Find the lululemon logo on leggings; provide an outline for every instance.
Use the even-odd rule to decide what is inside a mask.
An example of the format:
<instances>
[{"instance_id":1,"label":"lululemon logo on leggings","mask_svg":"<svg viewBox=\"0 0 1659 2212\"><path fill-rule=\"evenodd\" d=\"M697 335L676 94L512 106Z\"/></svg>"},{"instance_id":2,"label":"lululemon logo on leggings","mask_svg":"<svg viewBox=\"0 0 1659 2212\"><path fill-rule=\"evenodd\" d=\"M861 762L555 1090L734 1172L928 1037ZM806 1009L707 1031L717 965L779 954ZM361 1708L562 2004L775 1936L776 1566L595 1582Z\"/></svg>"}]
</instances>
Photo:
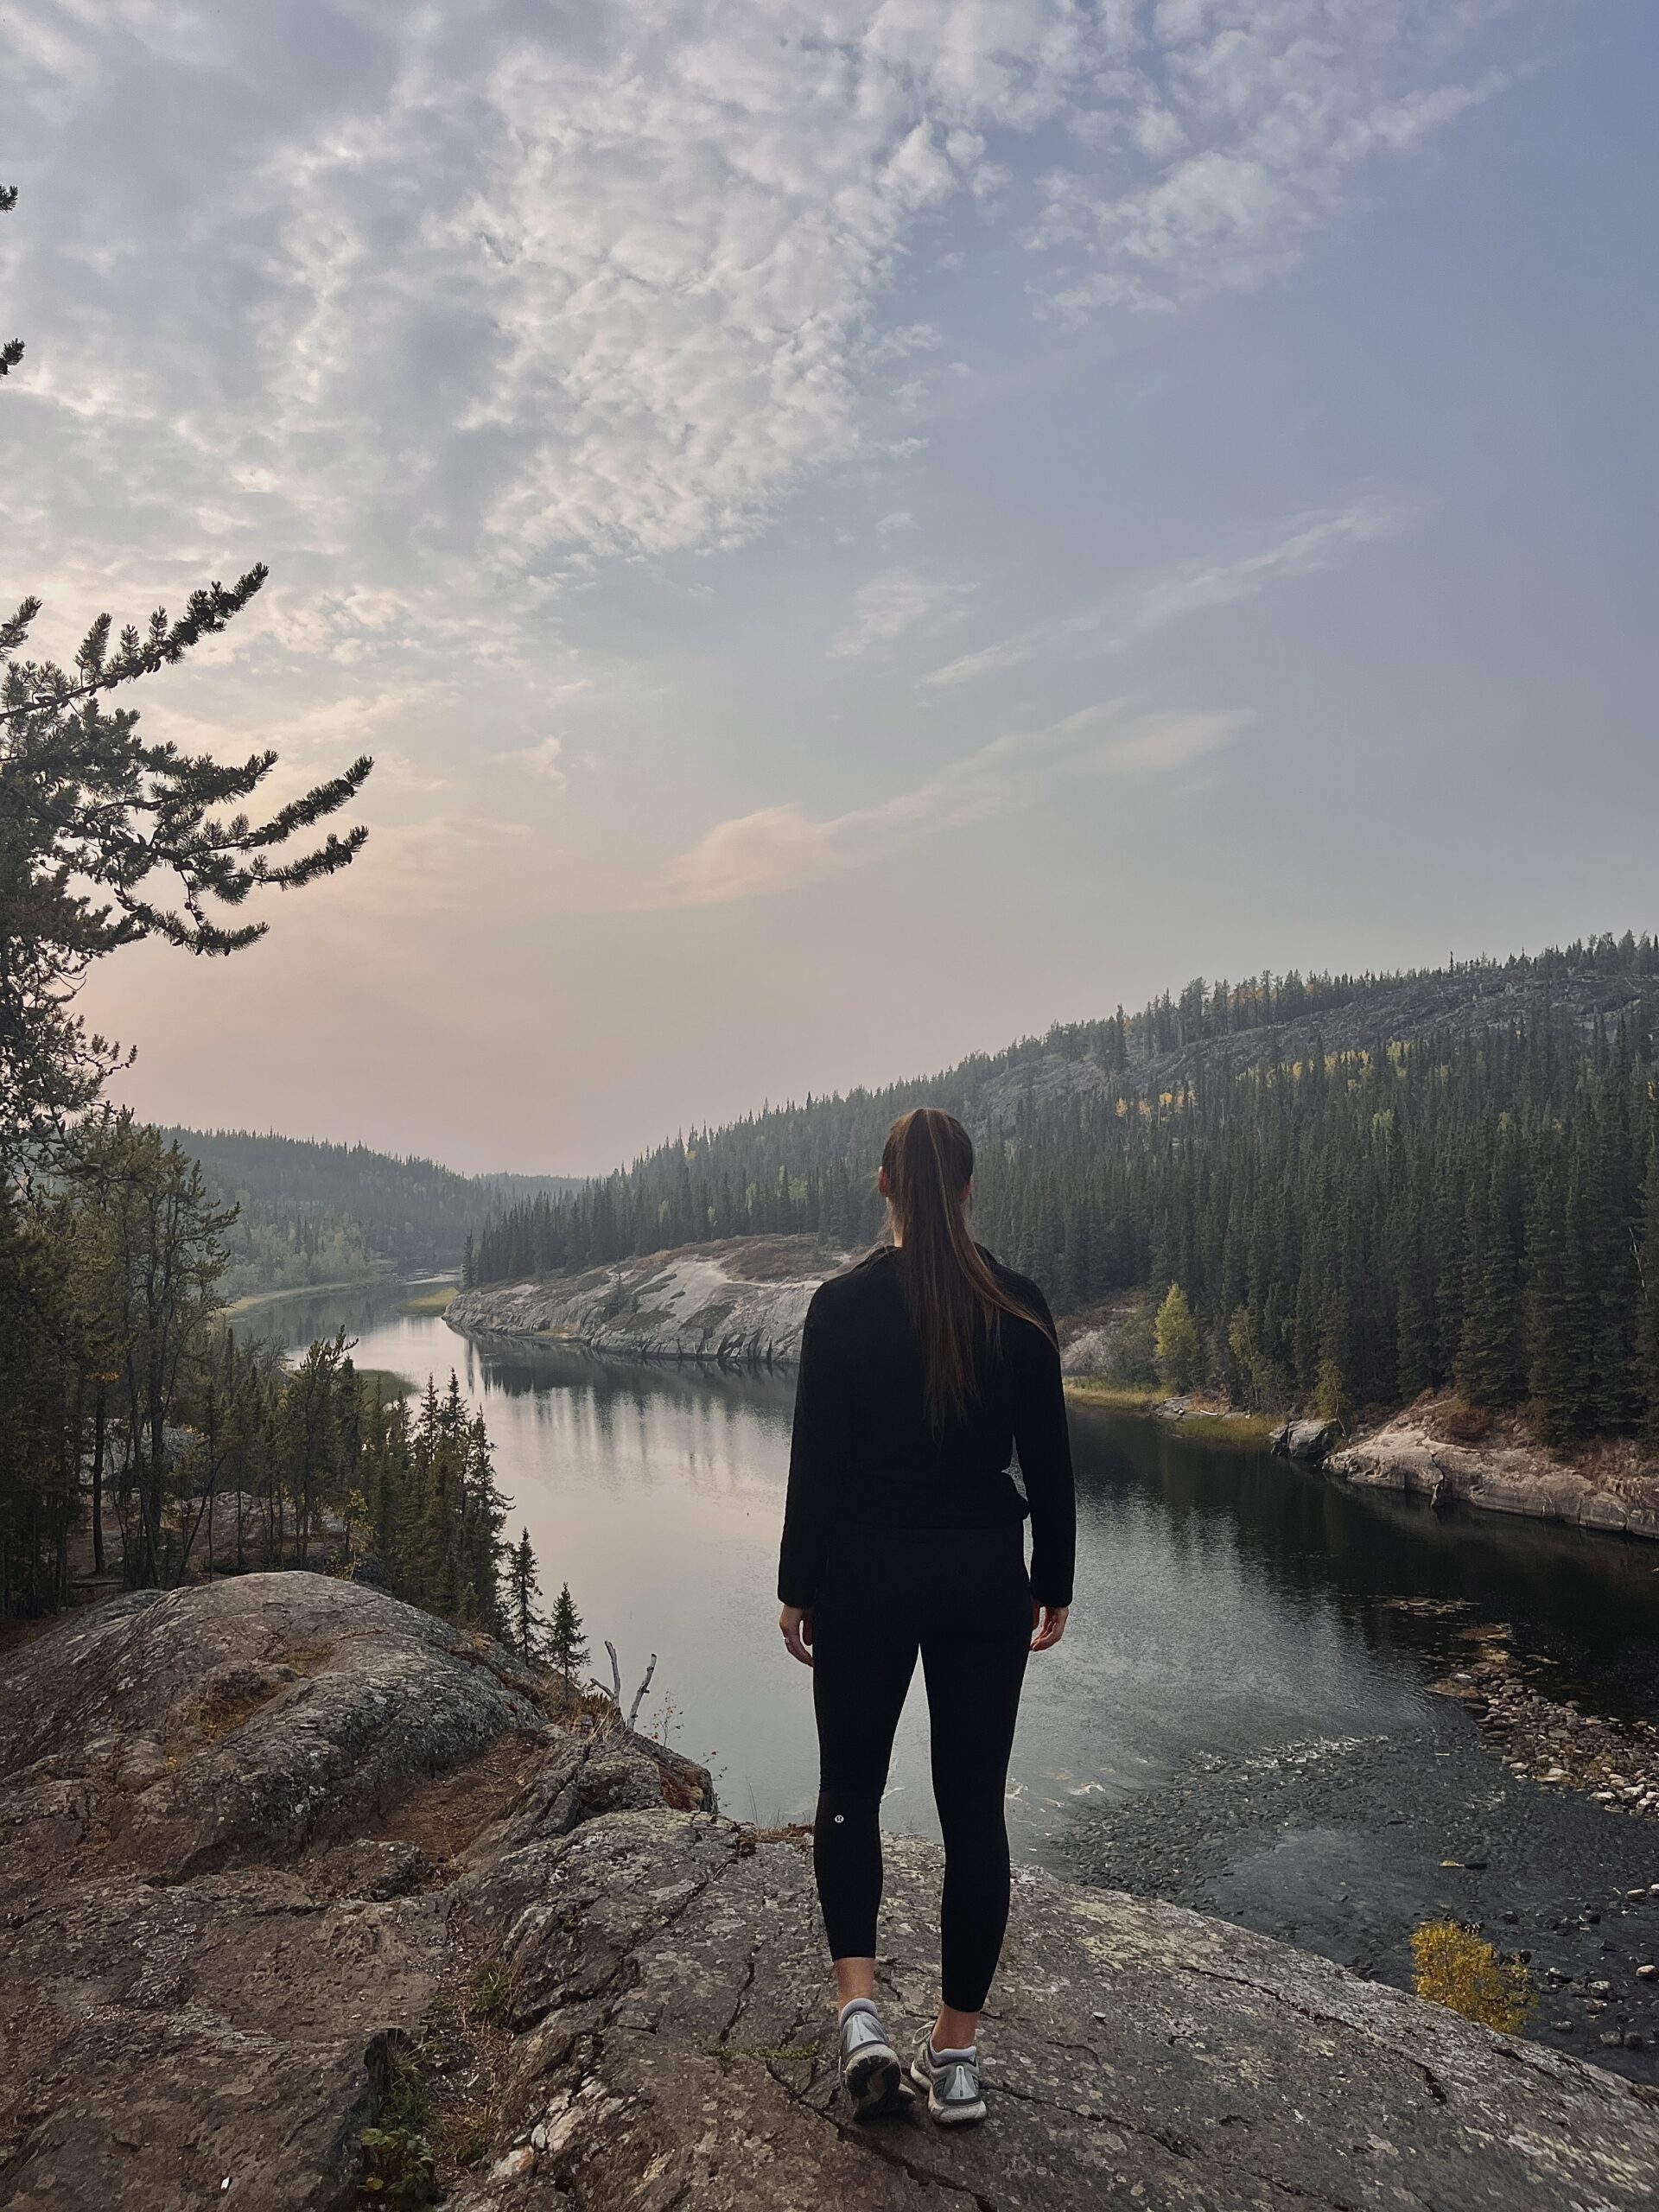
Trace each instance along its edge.
<instances>
[{"instance_id":1,"label":"lululemon logo on leggings","mask_svg":"<svg viewBox=\"0 0 1659 2212\"><path fill-rule=\"evenodd\" d=\"M844 1823L844 1815L838 1814L834 1816L835 1824L839 1825Z\"/></svg>"}]
</instances>

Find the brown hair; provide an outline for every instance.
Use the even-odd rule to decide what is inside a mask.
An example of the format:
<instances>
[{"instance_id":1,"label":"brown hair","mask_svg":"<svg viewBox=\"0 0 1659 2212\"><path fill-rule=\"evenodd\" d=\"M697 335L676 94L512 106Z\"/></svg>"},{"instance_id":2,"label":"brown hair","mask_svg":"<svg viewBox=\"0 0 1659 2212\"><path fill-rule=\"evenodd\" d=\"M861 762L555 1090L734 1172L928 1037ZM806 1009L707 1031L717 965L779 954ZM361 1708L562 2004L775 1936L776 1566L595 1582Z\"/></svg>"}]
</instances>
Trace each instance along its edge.
<instances>
[{"instance_id":1,"label":"brown hair","mask_svg":"<svg viewBox=\"0 0 1659 2212\"><path fill-rule=\"evenodd\" d=\"M938 1435L950 1418L960 1418L976 1393L974 1355L980 1335L995 1345L1004 1313L1045 1327L1040 1319L1005 1290L973 1239L967 1218L975 1151L968 1132L951 1115L922 1107L899 1117L887 1135L881 1158L898 1245L897 1258L906 1306L922 1349L925 1398L931 1428Z\"/></svg>"}]
</instances>

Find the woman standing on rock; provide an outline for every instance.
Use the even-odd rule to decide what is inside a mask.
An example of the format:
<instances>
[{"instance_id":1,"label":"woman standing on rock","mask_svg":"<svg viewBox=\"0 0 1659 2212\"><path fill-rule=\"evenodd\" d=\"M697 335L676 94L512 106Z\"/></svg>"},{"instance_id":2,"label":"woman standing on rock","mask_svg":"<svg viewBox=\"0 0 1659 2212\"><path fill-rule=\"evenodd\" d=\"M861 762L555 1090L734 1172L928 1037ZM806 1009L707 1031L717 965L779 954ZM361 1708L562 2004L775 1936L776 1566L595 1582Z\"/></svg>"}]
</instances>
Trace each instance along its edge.
<instances>
[{"instance_id":1,"label":"woman standing on rock","mask_svg":"<svg viewBox=\"0 0 1659 2212\"><path fill-rule=\"evenodd\" d=\"M1075 1531L1072 1471L1054 1325L1040 1291L974 1243L968 1221L974 1150L965 1128L947 1113L922 1108L895 1122L885 1144L877 1187L887 1203L891 1240L816 1291L804 1323L779 1574L780 1627L791 1654L813 1669L821 1777L815 1828L815 1872L837 1983L842 2078L856 2116L868 2119L910 2101L874 2000L877 1919L883 1881L879 1816L896 1728L919 1650L929 1700L932 1777L946 1858L941 1916L942 2005L909 2069L937 2121L954 2126L984 2119L976 2031L1007 1926L1010 1882L1003 1796L1027 1656L1059 1643L1071 1603ZM1033 1527L1029 1577L1021 1529L1027 1510ZM1016 1447L1025 1496L1009 1472Z\"/></svg>"}]
</instances>

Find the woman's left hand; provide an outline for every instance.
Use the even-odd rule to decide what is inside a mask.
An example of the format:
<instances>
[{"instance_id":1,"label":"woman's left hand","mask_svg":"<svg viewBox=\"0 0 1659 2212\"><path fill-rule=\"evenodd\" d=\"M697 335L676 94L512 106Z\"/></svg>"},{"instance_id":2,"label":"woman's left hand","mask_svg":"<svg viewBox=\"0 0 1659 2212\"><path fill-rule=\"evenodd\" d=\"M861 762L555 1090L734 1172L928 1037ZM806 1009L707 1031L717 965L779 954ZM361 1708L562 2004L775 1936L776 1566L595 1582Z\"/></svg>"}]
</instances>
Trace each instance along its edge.
<instances>
[{"instance_id":1,"label":"woman's left hand","mask_svg":"<svg viewBox=\"0 0 1659 2212\"><path fill-rule=\"evenodd\" d=\"M810 1610L785 1605L780 1611L779 1624L789 1654L810 1669L814 1662L810 1647L813 1639L813 1618Z\"/></svg>"},{"instance_id":2,"label":"woman's left hand","mask_svg":"<svg viewBox=\"0 0 1659 2212\"><path fill-rule=\"evenodd\" d=\"M1069 1607L1056 1607L1040 1605L1033 1599L1032 1603L1032 1618L1033 1634L1030 1649L1033 1654L1049 1649L1057 1645L1063 1637L1069 1615Z\"/></svg>"}]
</instances>

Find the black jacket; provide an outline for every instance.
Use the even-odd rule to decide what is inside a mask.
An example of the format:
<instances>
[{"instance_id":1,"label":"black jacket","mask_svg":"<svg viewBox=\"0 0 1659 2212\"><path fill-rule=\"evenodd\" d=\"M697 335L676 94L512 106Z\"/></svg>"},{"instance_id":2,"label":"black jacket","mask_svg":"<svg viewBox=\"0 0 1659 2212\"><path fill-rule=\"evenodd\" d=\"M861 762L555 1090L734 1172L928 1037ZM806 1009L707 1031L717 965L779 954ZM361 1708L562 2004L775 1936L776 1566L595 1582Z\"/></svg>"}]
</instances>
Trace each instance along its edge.
<instances>
[{"instance_id":1,"label":"black jacket","mask_svg":"<svg viewBox=\"0 0 1659 2212\"><path fill-rule=\"evenodd\" d=\"M982 1341L975 1363L978 1391L964 1415L933 1435L925 1412L921 1348L906 1312L893 1249L881 1246L849 1270L823 1283L812 1297L804 1327L779 1583L780 1602L804 1608L813 1604L830 1530L837 1522L916 1528L989 1526L1019 1521L1029 1511L1033 1524L1032 1589L1034 1599L1056 1607L1071 1603L1075 1542L1073 1478L1058 1354L1051 1332L1009 1314L1001 1315L995 1345ZM1041 1291L986 1253L985 1256L1010 1294L1052 1327ZM1016 1446L1024 1497L1009 1471Z\"/></svg>"}]
</instances>

